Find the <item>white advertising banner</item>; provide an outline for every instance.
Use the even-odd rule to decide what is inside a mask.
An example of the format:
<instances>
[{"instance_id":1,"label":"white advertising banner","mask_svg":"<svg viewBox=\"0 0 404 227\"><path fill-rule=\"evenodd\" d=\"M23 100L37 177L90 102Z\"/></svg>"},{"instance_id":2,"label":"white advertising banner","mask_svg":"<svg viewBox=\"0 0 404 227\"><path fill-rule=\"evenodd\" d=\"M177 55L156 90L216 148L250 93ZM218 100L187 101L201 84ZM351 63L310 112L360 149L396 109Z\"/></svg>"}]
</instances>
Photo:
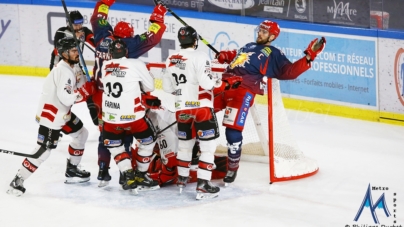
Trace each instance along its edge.
<instances>
[{"instance_id":1,"label":"white advertising banner","mask_svg":"<svg viewBox=\"0 0 404 227\"><path fill-rule=\"evenodd\" d=\"M311 69L296 80L286 82L282 82L282 93L293 97L353 107L397 113L404 113L404 40L380 39L374 37L316 32L309 32L302 30L284 29L280 22L281 34L273 44L282 50L290 60L294 61L303 56L303 52L312 39L326 36L328 41L324 53L318 56ZM55 32L59 28L66 25L65 15L62 7L53 6L2 4L0 8L0 65L9 65L35 67L49 67ZM229 49L237 49L250 42L255 41L255 31L256 25L188 18L181 18L195 28L203 38L219 51ZM177 30L184 25L168 13L165 19L167 28L162 40L157 46L139 58L146 62L164 62L169 55L179 50L179 44L177 38ZM121 20L130 22L135 29L135 34L140 34L146 31L149 24L150 13L129 12L116 10L112 7L109 13L109 21L113 27ZM84 17L84 25L91 30L90 18L94 9L88 8L74 8L70 7L69 10L79 10ZM94 61L94 53L86 47L84 53L85 60L90 63ZM213 60L216 54L200 41L198 49L206 51Z\"/></svg>"},{"instance_id":2,"label":"white advertising banner","mask_svg":"<svg viewBox=\"0 0 404 227\"><path fill-rule=\"evenodd\" d=\"M20 24L19 20L18 7L20 6L13 4L4 4L6 5L1 5L0 10L0 65L22 65L21 58L21 37L19 24Z\"/></svg>"},{"instance_id":3,"label":"white advertising banner","mask_svg":"<svg viewBox=\"0 0 404 227\"><path fill-rule=\"evenodd\" d=\"M383 38L379 38L379 46L384 47L379 49L379 83L380 109L381 111L399 113L404 114L404 40L389 39Z\"/></svg>"}]
</instances>

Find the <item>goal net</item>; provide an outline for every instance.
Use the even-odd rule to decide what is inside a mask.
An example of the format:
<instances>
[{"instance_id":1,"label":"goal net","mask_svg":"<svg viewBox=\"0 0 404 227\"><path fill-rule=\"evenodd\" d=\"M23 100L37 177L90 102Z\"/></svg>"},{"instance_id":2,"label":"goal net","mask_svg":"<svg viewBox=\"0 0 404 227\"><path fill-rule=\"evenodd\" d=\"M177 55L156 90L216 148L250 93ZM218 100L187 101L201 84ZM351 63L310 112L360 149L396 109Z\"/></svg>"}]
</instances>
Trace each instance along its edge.
<instances>
[{"instance_id":1,"label":"goal net","mask_svg":"<svg viewBox=\"0 0 404 227\"><path fill-rule=\"evenodd\" d=\"M275 79L269 79L267 87L269 94L255 96L254 104L250 109L243 133L243 143L241 160L246 161L269 163L270 183L274 182L298 179L314 175L318 170L318 166L316 161L310 158L306 157L300 149L292 134L283 103L281 94L279 81ZM167 93L162 90L162 77L165 67L164 63L149 63L148 67L151 73L155 78L156 90L152 93L162 99L162 105L174 112L174 104L175 96ZM217 141L217 145L216 155L227 155L227 142L225 136L225 127L221 126L224 114L224 110L217 113L217 117L220 129L220 137ZM213 62L212 72L216 73L222 73L227 66Z\"/></svg>"}]
</instances>

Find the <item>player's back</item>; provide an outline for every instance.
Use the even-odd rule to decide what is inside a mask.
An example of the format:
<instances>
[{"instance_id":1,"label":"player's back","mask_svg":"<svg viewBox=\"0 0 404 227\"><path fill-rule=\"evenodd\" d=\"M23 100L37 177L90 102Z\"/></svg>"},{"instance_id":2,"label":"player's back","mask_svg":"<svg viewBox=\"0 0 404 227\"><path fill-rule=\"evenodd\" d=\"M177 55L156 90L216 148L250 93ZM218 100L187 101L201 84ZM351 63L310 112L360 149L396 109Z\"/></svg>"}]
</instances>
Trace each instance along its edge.
<instances>
[{"instance_id":1,"label":"player's back","mask_svg":"<svg viewBox=\"0 0 404 227\"><path fill-rule=\"evenodd\" d=\"M177 109L186 109L202 107L213 107L211 90L213 87L214 82L210 79L211 67L210 59L207 54L203 52L189 48L187 49L182 49L176 54L172 55L168 58L166 63L167 67L167 71L166 78L170 78L171 85L175 91L176 99L176 105Z\"/></svg>"},{"instance_id":2,"label":"player's back","mask_svg":"<svg viewBox=\"0 0 404 227\"><path fill-rule=\"evenodd\" d=\"M102 111L114 117L106 116L102 118L108 122L115 123L129 122L137 120L144 116L144 109L141 105L141 89L140 82L142 82L149 77L152 79L149 74L144 63L140 60L136 59L129 59L125 58L115 59L104 61L104 65L102 69L102 76L101 81L104 87Z\"/></svg>"}]
</instances>

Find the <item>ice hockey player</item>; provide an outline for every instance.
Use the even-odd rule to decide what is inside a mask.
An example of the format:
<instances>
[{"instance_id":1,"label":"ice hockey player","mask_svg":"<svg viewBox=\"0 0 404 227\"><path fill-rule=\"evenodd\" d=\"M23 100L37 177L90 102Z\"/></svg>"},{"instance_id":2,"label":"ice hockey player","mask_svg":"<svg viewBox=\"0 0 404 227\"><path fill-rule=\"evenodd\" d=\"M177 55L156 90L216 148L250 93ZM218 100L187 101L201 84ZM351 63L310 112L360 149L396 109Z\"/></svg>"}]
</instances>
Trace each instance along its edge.
<instances>
[{"instance_id":1,"label":"ice hockey player","mask_svg":"<svg viewBox=\"0 0 404 227\"><path fill-rule=\"evenodd\" d=\"M100 132L102 132L102 116L101 103L103 91L103 86L100 79L101 77L101 70L103 65L103 61L112 59L108 52L108 46L114 39L119 38L123 40L126 44L128 49L128 58L137 58L150 50L160 42L167 26L164 23L164 17L167 11L163 4L157 4L152 13L149 20L150 24L148 30L142 34L136 35L134 33L134 28L128 22L122 21L118 22L113 29L108 20L109 9L115 2L115 0L101 0L96 3L92 16L90 20L94 34L95 44L96 42L95 64L93 72L98 89L93 97L93 100L98 108L98 114ZM100 133L98 152L98 157L99 173L97 179L100 180L100 187L107 185L111 178L108 171L111 157L111 154L102 142L102 136ZM127 152L130 152L130 147L132 143L132 136L128 136L125 140L125 147Z\"/></svg>"},{"instance_id":2,"label":"ice hockey player","mask_svg":"<svg viewBox=\"0 0 404 227\"><path fill-rule=\"evenodd\" d=\"M268 78L275 78L281 80L291 80L296 78L311 67L311 62L323 51L326 41L323 36L320 43L317 39L311 41L304 53L306 55L292 64L279 49L271 45L273 41L277 38L280 32L280 28L276 22L265 20L257 27L257 35L256 42L252 42L245 45L238 50L232 50L222 51L216 56L219 62L229 64L223 74L223 78L234 77L242 77L242 84L236 88L225 91L215 102L215 108L226 109L226 113L223 120L223 124L226 128L225 133L228 145L228 169L226 177L224 179L225 184L232 183L236 178L240 160L243 138L242 134L249 109L252 105L256 94L263 95L266 88L266 82Z\"/></svg>"},{"instance_id":3,"label":"ice hockey player","mask_svg":"<svg viewBox=\"0 0 404 227\"><path fill-rule=\"evenodd\" d=\"M116 39L109 45L109 53L113 59L105 61L102 70L102 74L101 81L104 87L104 91L102 99L103 121L103 144L108 148L124 177L123 189L135 189L136 185L140 190L154 190L159 188L158 182L150 178L147 173L153 153L153 149L156 142L156 133L152 123L145 114L145 108L142 104L148 104L150 100L160 101L149 95L141 94L145 92L149 92L154 90L154 79L150 74L145 64L140 60L126 58L128 51L127 47L124 41L120 39ZM131 158L125 150L123 143L127 135L133 136L139 143L139 147L136 160L137 168L136 172L132 169Z\"/></svg>"},{"instance_id":4,"label":"ice hockey player","mask_svg":"<svg viewBox=\"0 0 404 227\"><path fill-rule=\"evenodd\" d=\"M78 39L83 42L86 42L92 46L93 47L95 47L93 33L90 29L84 26L83 25L84 19L82 15L78 10L73 11L69 12L70 21L72 22L73 28L72 30L69 25L69 22L66 18L66 24L68 25L59 28L56 32L54 36L54 49L51 54L50 67L50 71L61 59L59 56L57 49L57 45L59 40L67 36L72 37L72 34L73 30L76 35L77 39ZM82 51L84 50L84 43L83 44L82 42L80 46Z\"/></svg>"},{"instance_id":5,"label":"ice hockey player","mask_svg":"<svg viewBox=\"0 0 404 227\"><path fill-rule=\"evenodd\" d=\"M198 44L197 33L192 27L186 26L179 29L178 34L178 38L181 48L179 52L168 57L166 61L166 71L163 77L163 88L165 92L172 93L174 92L176 101L175 105L176 109L176 116L178 129L179 147L177 156L178 164L177 168L178 174L177 186L180 186L180 193L185 186L189 178L192 152L196 139L199 139L201 156L199 158L197 174L198 181L196 190L197 194L196 199L204 199L217 197L221 189L211 183L212 170L214 166L214 153L216 149L216 143L215 139L219 137L219 131L216 116L213 110L213 95L212 88L221 86L221 78L211 75L211 62L209 57L206 53L196 50Z\"/></svg>"},{"instance_id":6,"label":"ice hockey player","mask_svg":"<svg viewBox=\"0 0 404 227\"><path fill-rule=\"evenodd\" d=\"M20 196L25 192L24 181L30 177L49 156L52 149L56 149L60 133L61 132L72 137L68 150L70 158L67 161L67 165L65 174L66 178L65 183L80 183L89 181L90 177L90 173L84 170L80 170L78 167L82 157L88 136L88 132L81 121L71 110L72 105L86 100L86 98L94 92L95 86L93 82L86 82L84 77L78 83L73 68L78 67L79 56L75 41L72 37L67 37L59 40L57 46L59 55L62 59L51 71L45 80L37 112L36 119L39 124L37 140L37 144L32 153L43 153L38 159L28 158L24 159L22 165L10 185L9 194Z\"/></svg>"}]
</instances>

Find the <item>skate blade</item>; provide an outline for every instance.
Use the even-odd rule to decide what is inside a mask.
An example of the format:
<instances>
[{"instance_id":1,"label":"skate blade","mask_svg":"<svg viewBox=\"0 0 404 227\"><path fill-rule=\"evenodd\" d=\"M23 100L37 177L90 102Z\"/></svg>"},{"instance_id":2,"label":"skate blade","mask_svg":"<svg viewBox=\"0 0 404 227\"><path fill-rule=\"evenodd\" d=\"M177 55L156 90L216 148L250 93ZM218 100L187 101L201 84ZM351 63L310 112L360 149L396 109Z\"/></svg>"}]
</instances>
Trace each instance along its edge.
<instances>
[{"instance_id":1,"label":"skate blade","mask_svg":"<svg viewBox=\"0 0 404 227\"><path fill-rule=\"evenodd\" d=\"M66 179L64 183L67 184L71 184L82 183L87 182L91 179L89 177L87 178L70 177L69 177L66 177Z\"/></svg>"},{"instance_id":2,"label":"skate blade","mask_svg":"<svg viewBox=\"0 0 404 227\"><path fill-rule=\"evenodd\" d=\"M218 197L219 193L220 192L214 193L208 193L198 192L196 198L196 200L201 200L210 199Z\"/></svg>"},{"instance_id":3,"label":"skate blade","mask_svg":"<svg viewBox=\"0 0 404 227\"><path fill-rule=\"evenodd\" d=\"M19 197L25 193L21 191L13 188L11 186L8 191L7 189L7 194L13 195L14 196Z\"/></svg>"},{"instance_id":4,"label":"skate blade","mask_svg":"<svg viewBox=\"0 0 404 227\"><path fill-rule=\"evenodd\" d=\"M224 185L226 187L227 187L231 184L226 182L225 182Z\"/></svg>"},{"instance_id":5,"label":"skate blade","mask_svg":"<svg viewBox=\"0 0 404 227\"><path fill-rule=\"evenodd\" d=\"M141 192L146 191L151 191L155 190L160 189L160 186L159 185L153 186L152 187L139 185L138 186L136 189L139 191L143 191Z\"/></svg>"},{"instance_id":6,"label":"skate blade","mask_svg":"<svg viewBox=\"0 0 404 227\"><path fill-rule=\"evenodd\" d=\"M106 186L109 185L109 181L106 181L102 180L101 182L100 180L98 187L101 188Z\"/></svg>"},{"instance_id":7,"label":"skate blade","mask_svg":"<svg viewBox=\"0 0 404 227\"><path fill-rule=\"evenodd\" d=\"M179 189L179 193L182 194L183 188L181 186Z\"/></svg>"}]
</instances>

